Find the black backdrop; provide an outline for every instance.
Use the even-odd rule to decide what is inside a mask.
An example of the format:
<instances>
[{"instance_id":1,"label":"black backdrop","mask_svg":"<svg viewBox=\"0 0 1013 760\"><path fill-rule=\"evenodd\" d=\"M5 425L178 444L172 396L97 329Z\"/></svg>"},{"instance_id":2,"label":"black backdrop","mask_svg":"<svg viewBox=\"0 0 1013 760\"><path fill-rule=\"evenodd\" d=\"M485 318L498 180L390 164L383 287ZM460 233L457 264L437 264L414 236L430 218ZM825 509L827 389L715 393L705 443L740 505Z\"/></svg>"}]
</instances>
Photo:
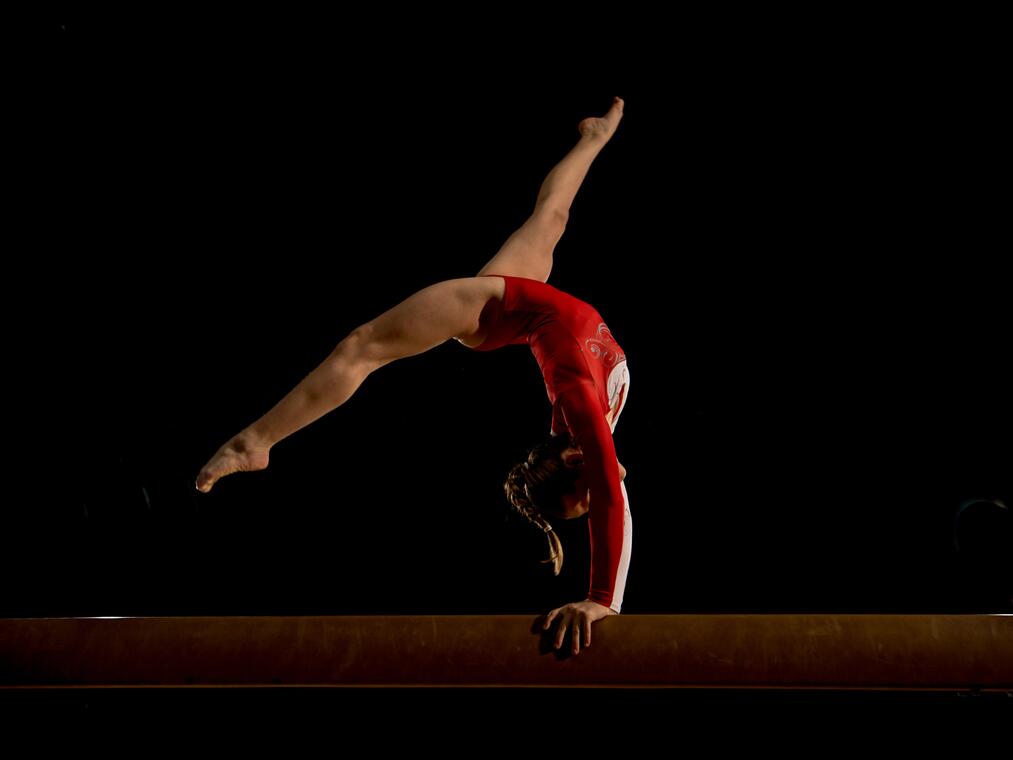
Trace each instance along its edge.
<instances>
[{"instance_id":1,"label":"black backdrop","mask_svg":"<svg viewBox=\"0 0 1013 760\"><path fill-rule=\"evenodd\" d=\"M25 276L8 282L12 298L32 296L8 325L21 356L13 380L3 615L532 613L585 597L588 567L587 518L561 524L567 561L559 579L535 563L543 538L510 516L500 485L509 467L548 431L550 407L534 359L523 345L481 355L452 342L374 373L346 405L274 447L269 470L225 478L206 496L193 490L196 472L222 442L271 407L353 328L433 281L475 274L529 213L544 174L574 145L578 120L604 111L615 93L627 101L621 129L592 167L575 203L548 282L595 305L628 354L632 393L614 434L635 521L624 612L743 611L985 611L1009 608L1007 589L989 573L972 572L953 544L955 510L967 497L1010 498L1010 405L1004 365L1009 326L995 152L999 127L988 50L878 46L876 41L781 40L684 31L648 59L611 60L604 54L543 64L529 46L410 46L381 34L352 50L356 29L175 24L139 28L73 22L41 43L32 109L23 110L26 207L33 234L21 246Z\"/></svg>"}]
</instances>

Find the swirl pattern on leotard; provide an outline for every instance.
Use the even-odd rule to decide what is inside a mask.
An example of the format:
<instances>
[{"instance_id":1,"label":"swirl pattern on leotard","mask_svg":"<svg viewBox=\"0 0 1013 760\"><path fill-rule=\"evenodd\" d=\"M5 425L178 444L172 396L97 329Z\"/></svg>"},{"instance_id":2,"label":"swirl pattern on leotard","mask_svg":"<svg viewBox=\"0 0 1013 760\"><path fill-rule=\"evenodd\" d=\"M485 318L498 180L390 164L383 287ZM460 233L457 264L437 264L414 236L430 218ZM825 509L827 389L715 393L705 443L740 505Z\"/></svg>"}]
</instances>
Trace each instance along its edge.
<instances>
[{"instance_id":1,"label":"swirl pattern on leotard","mask_svg":"<svg viewBox=\"0 0 1013 760\"><path fill-rule=\"evenodd\" d=\"M586 340L585 344L592 355L602 360L607 367L613 367L619 362L625 359L625 355L614 339L610 331L604 323L599 323L596 336Z\"/></svg>"}]
</instances>

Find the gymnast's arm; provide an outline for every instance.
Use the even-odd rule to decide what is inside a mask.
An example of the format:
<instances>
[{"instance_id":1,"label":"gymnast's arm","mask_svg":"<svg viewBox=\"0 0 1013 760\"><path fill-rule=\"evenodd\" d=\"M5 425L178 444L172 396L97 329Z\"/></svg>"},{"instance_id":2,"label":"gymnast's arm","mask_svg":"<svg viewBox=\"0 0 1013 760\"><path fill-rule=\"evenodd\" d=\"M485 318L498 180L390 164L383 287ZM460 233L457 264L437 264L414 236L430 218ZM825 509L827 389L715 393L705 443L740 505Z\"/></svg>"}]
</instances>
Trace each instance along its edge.
<instances>
[{"instance_id":1,"label":"gymnast's arm","mask_svg":"<svg viewBox=\"0 0 1013 760\"><path fill-rule=\"evenodd\" d=\"M631 526L626 525L626 508L625 493L610 427L601 409L593 383L582 383L560 393L560 399L565 421L573 437L575 446L582 449L585 475L589 488L589 527L591 550L590 587L587 599L619 613L624 589L632 535Z\"/></svg>"}]
</instances>

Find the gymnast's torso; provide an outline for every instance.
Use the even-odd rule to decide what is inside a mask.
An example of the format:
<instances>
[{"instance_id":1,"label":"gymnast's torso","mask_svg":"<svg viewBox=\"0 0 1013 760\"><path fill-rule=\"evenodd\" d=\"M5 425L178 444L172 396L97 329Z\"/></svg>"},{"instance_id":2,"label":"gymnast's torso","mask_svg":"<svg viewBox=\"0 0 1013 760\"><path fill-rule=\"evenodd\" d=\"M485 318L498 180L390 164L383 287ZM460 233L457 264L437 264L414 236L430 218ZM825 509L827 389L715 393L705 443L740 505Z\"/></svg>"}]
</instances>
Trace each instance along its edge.
<instances>
[{"instance_id":1,"label":"gymnast's torso","mask_svg":"<svg viewBox=\"0 0 1013 760\"><path fill-rule=\"evenodd\" d=\"M487 351L514 344L528 344L541 370L553 412L550 432L555 436L569 429L558 400L561 393L578 384L591 384L610 428L614 428L628 395L629 375L625 354L599 313L591 305L540 280L504 275L480 275L504 280L503 298L492 297L482 312L479 325L485 336L481 344L467 347Z\"/></svg>"}]
</instances>

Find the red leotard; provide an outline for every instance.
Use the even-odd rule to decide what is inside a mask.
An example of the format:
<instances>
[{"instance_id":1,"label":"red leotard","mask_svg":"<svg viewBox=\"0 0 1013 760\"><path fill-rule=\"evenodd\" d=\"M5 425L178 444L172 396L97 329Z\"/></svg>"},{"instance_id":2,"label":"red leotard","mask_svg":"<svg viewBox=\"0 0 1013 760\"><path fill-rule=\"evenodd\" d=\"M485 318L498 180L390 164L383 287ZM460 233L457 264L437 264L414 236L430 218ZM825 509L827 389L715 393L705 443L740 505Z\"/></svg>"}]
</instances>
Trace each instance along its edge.
<instances>
[{"instance_id":1,"label":"red leotard","mask_svg":"<svg viewBox=\"0 0 1013 760\"><path fill-rule=\"evenodd\" d=\"M625 486L620 476L612 432L628 396L629 374L625 355L598 312L588 304L539 280L503 275L481 275L503 277L506 283L503 301L491 299L481 314L480 325L488 330L485 341L474 350L488 351L510 344L528 343L542 372L552 409L551 435L568 432L582 453L589 487L589 528L591 547L590 599L620 613L632 542L632 521ZM611 427L604 415L618 402Z\"/></svg>"}]
</instances>

